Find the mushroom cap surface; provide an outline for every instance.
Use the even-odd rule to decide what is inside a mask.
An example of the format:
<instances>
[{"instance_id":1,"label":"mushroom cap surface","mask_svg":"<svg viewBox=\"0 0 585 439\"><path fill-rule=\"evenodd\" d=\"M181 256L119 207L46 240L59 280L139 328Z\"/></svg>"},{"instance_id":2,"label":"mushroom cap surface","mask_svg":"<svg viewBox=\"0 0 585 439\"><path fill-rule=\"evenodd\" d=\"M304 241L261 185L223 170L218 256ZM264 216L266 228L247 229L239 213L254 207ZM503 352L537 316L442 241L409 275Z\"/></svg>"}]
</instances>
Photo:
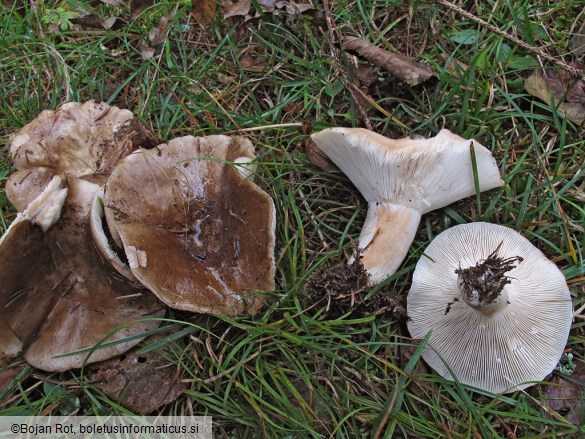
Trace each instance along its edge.
<instances>
[{"instance_id":1,"label":"mushroom cap surface","mask_svg":"<svg viewBox=\"0 0 585 439\"><path fill-rule=\"evenodd\" d=\"M58 172L54 168L42 167L37 167L20 170L15 172L10 175L6 183L5 190L7 197L10 202L19 212L23 212L30 204L34 200L42 193L44 189Z\"/></svg>"},{"instance_id":2,"label":"mushroom cap surface","mask_svg":"<svg viewBox=\"0 0 585 439\"><path fill-rule=\"evenodd\" d=\"M450 228L437 236L426 249L414 272L412 286L407 298L408 328L412 338L421 339L432 330L428 346L422 354L425 361L443 377L453 379L445 363L449 366L460 382L495 393L515 391L531 385L533 381L540 381L554 369L562 354L568 337L572 319L572 304L569 290L562 272L522 235L507 227L486 223L471 223ZM456 270L473 266L490 255L501 244L497 254L504 258L523 257L508 274L509 282L501 292L507 299L498 306L480 311L469 306L461 298Z\"/></svg>"},{"instance_id":3,"label":"mushroom cap surface","mask_svg":"<svg viewBox=\"0 0 585 439\"><path fill-rule=\"evenodd\" d=\"M108 173L120 159L138 147L150 147L154 145L154 139L132 114L130 111L93 101L82 103L72 102L62 105L58 110L45 110L36 118L17 132L10 147L10 153L14 166L19 170L35 167L46 167L77 176L94 173Z\"/></svg>"},{"instance_id":4,"label":"mushroom cap surface","mask_svg":"<svg viewBox=\"0 0 585 439\"><path fill-rule=\"evenodd\" d=\"M416 138L391 139L362 128L328 128L312 135L313 140L348 177L368 202L387 202L404 206L416 210L422 214L438 209L475 193L475 189L470 148L473 143L478 171L480 191L484 191L503 185L498 167L489 150L474 140L466 140L444 128L433 138Z\"/></svg>"},{"instance_id":5,"label":"mushroom cap surface","mask_svg":"<svg viewBox=\"0 0 585 439\"><path fill-rule=\"evenodd\" d=\"M266 297L254 293L274 290L275 207L270 196L241 174L234 163L243 157L254 158L253 145L245 138L222 136L197 137L188 136L172 140L151 150L140 150L130 155L117 165L107 182L105 192L105 215L112 236L122 242L133 273L137 279L168 305L174 308L198 312L231 315L257 313Z\"/></svg>"},{"instance_id":6,"label":"mushroom cap surface","mask_svg":"<svg viewBox=\"0 0 585 439\"><path fill-rule=\"evenodd\" d=\"M159 322L155 320L131 324L137 320L149 317L160 317L164 315L164 307L149 291L134 288L102 263L94 249L87 229L90 203L100 186L68 175L67 180L68 192L58 220L45 232L25 216L15 220L0 245L0 356L14 356L22 351L26 360L33 366L48 371L61 371L80 367L84 364L103 360L122 353L138 343L140 338L121 342L110 347L96 349L88 359L88 353L55 358L60 355L94 346L115 331L105 342L110 342L139 334L157 327ZM128 325L118 330L121 325Z\"/></svg>"}]
</instances>

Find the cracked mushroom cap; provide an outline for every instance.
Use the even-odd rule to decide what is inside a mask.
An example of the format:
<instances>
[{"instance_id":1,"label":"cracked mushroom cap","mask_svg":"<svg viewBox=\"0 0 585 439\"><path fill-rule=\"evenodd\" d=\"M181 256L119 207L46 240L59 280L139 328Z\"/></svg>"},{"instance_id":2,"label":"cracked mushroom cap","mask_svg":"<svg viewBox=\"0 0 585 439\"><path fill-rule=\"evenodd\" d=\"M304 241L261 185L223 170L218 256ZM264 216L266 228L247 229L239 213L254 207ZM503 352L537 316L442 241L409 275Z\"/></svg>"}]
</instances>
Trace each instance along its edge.
<instances>
[{"instance_id":1,"label":"cracked mushroom cap","mask_svg":"<svg viewBox=\"0 0 585 439\"><path fill-rule=\"evenodd\" d=\"M59 357L64 354L94 346L108 336L106 343L138 335L159 325L159 321L148 321L132 324L136 320L164 315L163 305L147 290L135 288L101 263L93 248L87 227L90 203L100 186L69 175L67 181L68 192L59 215L52 214L53 223L44 231L35 221L35 215L23 215L16 219L3 237L0 246L0 357L10 357L23 352L25 358L32 366L49 371L61 371L80 367L85 363L97 362L122 353L138 343L140 338L121 342L110 347L96 349L88 359L88 353ZM56 175L41 196L45 199L33 201L32 206L59 205L51 201L51 196L62 196L61 178Z\"/></svg>"},{"instance_id":2,"label":"cracked mushroom cap","mask_svg":"<svg viewBox=\"0 0 585 439\"><path fill-rule=\"evenodd\" d=\"M35 167L44 167L53 168L61 172L79 176L95 173L108 173L120 159L139 147L154 147L154 139L129 111L93 101L83 103L72 102L62 105L58 110L45 110L36 118L17 132L10 147L10 153L14 166L19 170Z\"/></svg>"},{"instance_id":3,"label":"cracked mushroom cap","mask_svg":"<svg viewBox=\"0 0 585 439\"><path fill-rule=\"evenodd\" d=\"M428 346L423 353L424 360L444 378L453 379L447 364L460 382L495 393L516 391L544 379L557 365L566 344L572 320L572 304L569 290L562 272L524 237L507 227L486 223L471 223L450 228L436 237L426 249L414 272L412 286L407 299L408 329L414 339L423 339L432 330ZM485 301L477 300L478 291L497 275L498 260L509 265L499 285L502 291ZM465 272L477 275L478 267L482 269L476 287L466 288Z\"/></svg>"},{"instance_id":4,"label":"cracked mushroom cap","mask_svg":"<svg viewBox=\"0 0 585 439\"><path fill-rule=\"evenodd\" d=\"M231 315L257 313L266 297L256 293L274 290L275 209L271 197L246 177L250 167L238 170L236 163L247 163L254 158L254 148L248 140L240 137L214 136L196 138L188 136L175 139L154 149L137 151L124 159L114 170L106 185L105 196L106 220L112 235L122 244L134 275L163 301L174 308L198 312Z\"/></svg>"},{"instance_id":5,"label":"cracked mushroom cap","mask_svg":"<svg viewBox=\"0 0 585 439\"><path fill-rule=\"evenodd\" d=\"M359 128L329 128L312 135L312 139L347 176L368 202L368 212L358 243L360 261L369 275L371 284L381 282L396 271L405 257L417 231L421 216L433 210L441 208L475 193L472 155L474 151L480 192L503 185L496 162L488 149L473 140L467 140L447 130L442 130L433 138L418 138L390 139L368 130Z\"/></svg>"}]
</instances>

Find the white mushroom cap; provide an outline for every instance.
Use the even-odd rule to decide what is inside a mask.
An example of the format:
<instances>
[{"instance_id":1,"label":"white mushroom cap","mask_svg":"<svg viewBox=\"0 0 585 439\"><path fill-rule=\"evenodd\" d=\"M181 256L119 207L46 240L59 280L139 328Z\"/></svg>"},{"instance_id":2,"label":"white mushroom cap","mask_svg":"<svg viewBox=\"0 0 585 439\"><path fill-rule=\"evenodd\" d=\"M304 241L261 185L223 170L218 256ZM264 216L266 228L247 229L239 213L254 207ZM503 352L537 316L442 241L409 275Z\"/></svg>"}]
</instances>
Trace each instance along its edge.
<instances>
[{"instance_id":1,"label":"white mushroom cap","mask_svg":"<svg viewBox=\"0 0 585 439\"><path fill-rule=\"evenodd\" d=\"M408 327L412 338L423 339L432 330L428 346L423 353L424 360L445 378L452 379L448 366L460 382L495 393L515 391L529 386L534 381L540 381L554 369L565 347L572 321L572 306L570 294L563 273L525 238L510 228L487 223L473 223L453 227L438 235L425 250L425 255L419 261L413 276L413 283L407 299ZM502 258L522 257L506 275L509 281L498 296L491 304L475 309L468 305L458 287L459 276L454 272L462 268L473 267L490 256L499 246L498 255Z\"/></svg>"},{"instance_id":2,"label":"white mushroom cap","mask_svg":"<svg viewBox=\"0 0 585 439\"><path fill-rule=\"evenodd\" d=\"M474 151L480 192L503 185L498 167L489 150L474 140L466 140L447 130L442 130L436 137L427 139L390 139L362 128L330 128L314 134L311 138L348 177L368 202L368 214L358 245L362 264L369 274L371 283L380 282L395 272L406 255L423 214L450 204L475 193L471 147Z\"/></svg>"}]
</instances>

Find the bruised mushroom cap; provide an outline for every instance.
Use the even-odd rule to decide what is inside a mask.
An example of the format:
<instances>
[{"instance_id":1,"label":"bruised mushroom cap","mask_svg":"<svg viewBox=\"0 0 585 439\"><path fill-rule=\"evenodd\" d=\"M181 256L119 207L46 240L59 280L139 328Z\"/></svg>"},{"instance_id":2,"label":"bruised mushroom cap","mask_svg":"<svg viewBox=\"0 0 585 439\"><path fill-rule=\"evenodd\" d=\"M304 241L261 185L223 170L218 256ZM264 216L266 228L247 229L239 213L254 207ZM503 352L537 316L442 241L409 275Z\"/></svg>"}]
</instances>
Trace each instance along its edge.
<instances>
[{"instance_id":1,"label":"bruised mushroom cap","mask_svg":"<svg viewBox=\"0 0 585 439\"><path fill-rule=\"evenodd\" d=\"M370 276L370 283L380 282L395 272L406 255L419 225L421 215L450 204L475 193L472 153L474 153L480 192L503 185L497 165L489 150L474 140L467 140L447 130L442 130L433 138L418 138L390 139L362 128L329 128L315 134L311 138L348 177L368 202L368 213L360 235L358 247L362 264Z\"/></svg>"},{"instance_id":2,"label":"bruised mushroom cap","mask_svg":"<svg viewBox=\"0 0 585 439\"><path fill-rule=\"evenodd\" d=\"M78 176L93 173L109 173L119 159L139 147L153 147L154 139L129 111L93 101L83 103L70 102L55 110L45 110L36 118L17 132L10 147L10 152L13 164L19 170L34 167L45 167L54 168L62 172Z\"/></svg>"},{"instance_id":3,"label":"bruised mushroom cap","mask_svg":"<svg viewBox=\"0 0 585 439\"><path fill-rule=\"evenodd\" d=\"M175 139L152 150L140 150L125 158L113 171L106 185L105 196L106 219L111 233L121 241L133 273L142 283L168 305L174 308L198 312L233 315L245 313L256 314L266 298L255 292L274 290L275 263L274 258L275 230L275 209L271 197L239 171L235 163L248 162L244 158L254 158L254 149L250 142L242 137L212 136L199 138L188 136Z\"/></svg>"},{"instance_id":4,"label":"bruised mushroom cap","mask_svg":"<svg viewBox=\"0 0 585 439\"><path fill-rule=\"evenodd\" d=\"M0 356L14 356L22 351L26 360L35 367L49 371L62 371L109 358L127 350L140 341L140 336L105 348L96 349L90 356L86 353L56 358L63 354L94 346L108 336L107 342L133 337L158 326L159 321L153 320L130 324L137 320L149 317L160 317L164 315L163 305L145 289L136 289L100 262L93 248L87 228L90 202L100 186L68 175L67 180L68 191L59 219L45 232L28 217L15 220L0 245ZM46 197L47 191L61 178L56 175L40 197ZM31 205L42 204L35 200ZM55 191L63 190L58 186Z\"/></svg>"},{"instance_id":5,"label":"bruised mushroom cap","mask_svg":"<svg viewBox=\"0 0 585 439\"><path fill-rule=\"evenodd\" d=\"M422 354L425 361L443 377L453 379L447 365L460 382L495 393L509 392L524 388L548 375L557 364L565 347L572 321L572 307L570 295L563 273L525 238L510 228L486 223L471 223L450 228L436 237L427 248L415 269L412 286L407 299L408 328L412 338L421 339L432 330L428 346ZM474 266L491 255L497 248L500 258L516 260L507 275L509 281L492 303L474 307L468 305L458 286L460 278L456 271Z\"/></svg>"}]
</instances>

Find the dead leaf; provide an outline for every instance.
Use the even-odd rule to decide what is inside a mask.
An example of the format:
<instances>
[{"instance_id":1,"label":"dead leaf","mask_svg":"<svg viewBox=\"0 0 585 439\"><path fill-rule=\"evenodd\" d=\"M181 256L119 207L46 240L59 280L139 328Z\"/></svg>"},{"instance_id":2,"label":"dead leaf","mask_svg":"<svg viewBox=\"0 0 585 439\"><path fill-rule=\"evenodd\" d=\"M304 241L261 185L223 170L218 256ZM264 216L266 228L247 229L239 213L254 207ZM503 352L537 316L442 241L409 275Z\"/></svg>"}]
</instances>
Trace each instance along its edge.
<instances>
[{"instance_id":1,"label":"dead leaf","mask_svg":"<svg viewBox=\"0 0 585 439\"><path fill-rule=\"evenodd\" d=\"M293 1L287 0L258 0L257 3L264 13L271 13L275 15L288 14L286 15L296 16L310 10L314 10L314 6L308 3L297 3Z\"/></svg>"},{"instance_id":2,"label":"dead leaf","mask_svg":"<svg viewBox=\"0 0 585 439\"><path fill-rule=\"evenodd\" d=\"M149 32L148 37L150 42L152 46L156 46L162 44L166 39L168 32L168 24L174 17L176 10L177 9L173 9L170 13L161 17L160 18L156 26Z\"/></svg>"},{"instance_id":3,"label":"dead leaf","mask_svg":"<svg viewBox=\"0 0 585 439\"><path fill-rule=\"evenodd\" d=\"M354 51L373 64L382 68L411 86L415 86L435 75L430 66L410 59L401 54L389 52L374 45L364 40L354 37L345 37L343 43L342 48L347 51Z\"/></svg>"},{"instance_id":4,"label":"dead leaf","mask_svg":"<svg viewBox=\"0 0 585 439\"><path fill-rule=\"evenodd\" d=\"M569 379L558 376L554 376L551 380L553 384L543 385L543 395L550 407L575 425L585 425L585 363L575 360L576 370L571 374Z\"/></svg>"},{"instance_id":5,"label":"dead leaf","mask_svg":"<svg viewBox=\"0 0 585 439\"><path fill-rule=\"evenodd\" d=\"M228 0L224 0L222 7L222 13L224 18L228 18L234 16L245 16L249 13L251 5L251 0L234 0L236 1Z\"/></svg>"},{"instance_id":6,"label":"dead leaf","mask_svg":"<svg viewBox=\"0 0 585 439\"><path fill-rule=\"evenodd\" d=\"M313 5L306 3L299 3L293 2L286 0L281 0L274 3L275 8L286 11L290 15L299 15L307 11L314 9Z\"/></svg>"},{"instance_id":7,"label":"dead leaf","mask_svg":"<svg viewBox=\"0 0 585 439\"><path fill-rule=\"evenodd\" d=\"M353 69L352 73L354 78L360 83L355 85L363 87L367 89L367 88L378 80L378 76L375 72L373 68L369 65L360 64L357 68Z\"/></svg>"},{"instance_id":8,"label":"dead leaf","mask_svg":"<svg viewBox=\"0 0 585 439\"><path fill-rule=\"evenodd\" d=\"M311 140L309 140L305 147L307 158L312 164L322 170L327 172L331 172L337 169L335 165L331 162L327 155Z\"/></svg>"},{"instance_id":9,"label":"dead leaf","mask_svg":"<svg viewBox=\"0 0 585 439\"><path fill-rule=\"evenodd\" d=\"M262 59L246 53L240 57L240 63L242 67L245 71L256 72L261 72L265 70L265 61Z\"/></svg>"},{"instance_id":10,"label":"dead leaf","mask_svg":"<svg viewBox=\"0 0 585 439\"><path fill-rule=\"evenodd\" d=\"M155 50L154 48L150 47L140 43L140 44L137 45L137 49L141 51L142 59L146 61L150 59L154 56Z\"/></svg>"},{"instance_id":11,"label":"dead leaf","mask_svg":"<svg viewBox=\"0 0 585 439\"><path fill-rule=\"evenodd\" d=\"M103 21L98 15L92 13L80 17L72 18L71 23L75 24L83 28L96 29L108 29L117 30L123 27L126 23L126 21L119 17L111 17Z\"/></svg>"},{"instance_id":12,"label":"dead leaf","mask_svg":"<svg viewBox=\"0 0 585 439\"><path fill-rule=\"evenodd\" d=\"M549 70L545 70L542 74L537 70L524 81L525 88L530 94L540 99L550 106L555 106L560 114L564 116L578 125L583 125L585 122L585 81L572 78L569 73L563 71Z\"/></svg>"},{"instance_id":13,"label":"dead leaf","mask_svg":"<svg viewBox=\"0 0 585 439\"><path fill-rule=\"evenodd\" d=\"M167 359L168 353L157 350L142 354L138 353L141 348L135 348L121 356L98 364L93 367L92 382L107 395L135 413L144 414L152 412L164 405L172 402L185 390L187 385L181 379L181 375L176 366ZM152 343L162 338L162 335L148 340L148 343Z\"/></svg>"},{"instance_id":14,"label":"dead leaf","mask_svg":"<svg viewBox=\"0 0 585 439\"><path fill-rule=\"evenodd\" d=\"M204 27L208 25L212 20L215 14L217 5L215 0L192 0L192 8L191 12L194 17L199 24Z\"/></svg>"},{"instance_id":15,"label":"dead leaf","mask_svg":"<svg viewBox=\"0 0 585 439\"><path fill-rule=\"evenodd\" d=\"M134 18L141 14L144 11L153 5L153 0L130 0L129 4L129 8L132 16Z\"/></svg>"},{"instance_id":16,"label":"dead leaf","mask_svg":"<svg viewBox=\"0 0 585 439\"><path fill-rule=\"evenodd\" d=\"M107 4L113 5L116 6L120 6L121 4L121 0L101 0L102 3Z\"/></svg>"}]
</instances>

